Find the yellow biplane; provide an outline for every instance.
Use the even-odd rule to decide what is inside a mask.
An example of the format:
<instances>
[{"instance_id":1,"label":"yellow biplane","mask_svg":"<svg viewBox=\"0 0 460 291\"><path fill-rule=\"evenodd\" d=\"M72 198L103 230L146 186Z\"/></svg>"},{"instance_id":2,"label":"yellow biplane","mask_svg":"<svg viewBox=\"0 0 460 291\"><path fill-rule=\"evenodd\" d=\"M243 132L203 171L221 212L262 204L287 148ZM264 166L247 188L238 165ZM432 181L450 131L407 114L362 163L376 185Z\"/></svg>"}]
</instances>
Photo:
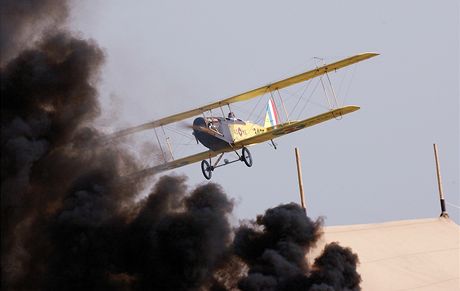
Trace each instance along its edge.
<instances>
[{"instance_id":1,"label":"yellow biplane","mask_svg":"<svg viewBox=\"0 0 460 291\"><path fill-rule=\"evenodd\" d=\"M253 164L252 157L247 147L255 144L270 141L276 149L273 139L338 117L359 110L359 106L346 106L332 109L327 112L299 121L280 122L279 116L272 98L268 101L264 125L257 124L236 118L231 110L226 117L222 108L236 102L246 101L305 81L328 73L378 55L374 53L362 53L333 63L324 65L311 70L265 86L188 111L176 114L134 127L122 130L111 135L110 139L149 129L153 129L196 116L202 115L204 117L197 117L191 126L195 139L210 150L181 158L167 160L165 155L164 163L144 170L141 174L155 173L180 167L201 161L201 170L206 179L211 179L212 173L216 168L239 161L244 162L249 168ZM235 152L238 158L229 162L226 158L221 164L222 156L228 152ZM205 113L217 108L221 108L222 116L206 116ZM219 156L212 164L211 158Z\"/></svg>"}]
</instances>

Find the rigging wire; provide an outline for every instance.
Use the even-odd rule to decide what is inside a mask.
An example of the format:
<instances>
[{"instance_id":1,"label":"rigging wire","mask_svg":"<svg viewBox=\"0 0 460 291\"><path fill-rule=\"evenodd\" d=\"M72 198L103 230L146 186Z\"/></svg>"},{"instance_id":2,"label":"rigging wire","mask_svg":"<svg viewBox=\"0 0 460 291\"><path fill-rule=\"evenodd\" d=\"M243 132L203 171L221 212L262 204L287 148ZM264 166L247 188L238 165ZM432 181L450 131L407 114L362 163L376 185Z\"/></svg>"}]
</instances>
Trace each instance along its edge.
<instances>
[{"instance_id":1,"label":"rigging wire","mask_svg":"<svg viewBox=\"0 0 460 291\"><path fill-rule=\"evenodd\" d=\"M301 115L304 111L307 106L311 101L312 96L313 96L316 91L318 87L320 82L319 81L318 79L314 88L310 94L306 102L299 113L297 117L297 119L299 119Z\"/></svg>"},{"instance_id":2,"label":"rigging wire","mask_svg":"<svg viewBox=\"0 0 460 291\"><path fill-rule=\"evenodd\" d=\"M241 106L233 104L233 108L236 109L235 111L242 115L247 114L250 112L248 108L246 107L248 106ZM248 102L250 102L249 100Z\"/></svg>"},{"instance_id":3,"label":"rigging wire","mask_svg":"<svg viewBox=\"0 0 460 291\"><path fill-rule=\"evenodd\" d=\"M261 109L260 109L256 119L255 122L258 123L264 120L262 120L262 115L264 111L265 107L263 106L262 105Z\"/></svg>"},{"instance_id":4,"label":"rigging wire","mask_svg":"<svg viewBox=\"0 0 460 291\"><path fill-rule=\"evenodd\" d=\"M258 97L258 100L256 104L253 108L249 114L247 118L247 120L250 120L250 118L254 112L256 108L257 108L260 103L263 98L264 100L264 97L266 93L266 90L260 97L259 99Z\"/></svg>"},{"instance_id":5,"label":"rigging wire","mask_svg":"<svg viewBox=\"0 0 460 291\"><path fill-rule=\"evenodd\" d=\"M326 99L329 105L329 110L333 109L333 107L330 100L328 95L327 92L326 88L323 81L322 76L319 77L325 96Z\"/></svg>"},{"instance_id":6,"label":"rigging wire","mask_svg":"<svg viewBox=\"0 0 460 291\"><path fill-rule=\"evenodd\" d=\"M282 98L280 93L278 89L275 91L277 91L279 99L283 108L284 112L285 113L287 122L290 122L288 113L285 107L285 105Z\"/></svg>"},{"instance_id":7,"label":"rigging wire","mask_svg":"<svg viewBox=\"0 0 460 291\"><path fill-rule=\"evenodd\" d=\"M305 93L308 89L310 85L311 84L313 79L310 79L308 83L305 85L303 90L298 99L291 112L291 115L292 117L300 101L303 97Z\"/></svg>"},{"instance_id":8,"label":"rigging wire","mask_svg":"<svg viewBox=\"0 0 460 291\"><path fill-rule=\"evenodd\" d=\"M267 89L258 99L257 103L252 109L249 114L247 119L250 120L251 117L259 106L261 101L263 100L269 89L268 87ZM310 58L306 63L299 65L296 66L295 70L300 69L302 69L306 67L310 67L311 64L315 63L315 58ZM257 123L264 120L262 115L265 109L265 106L261 106L259 110L256 119L253 121ZM308 88L312 81L312 79L310 79L308 83L306 88L304 88L302 94L298 100L292 111L289 115L293 113L303 95ZM291 74L287 74L284 76L282 76L276 79L284 79L290 76L291 76ZM292 97L297 96L298 92L296 92L293 94L289 93L289 91L282 91L284 92L288 92ZM283 90L287 90L286 88ZM301 91L302 89L298 90ZM272 97L274 97L273 94Z\"/></svg>"},{"instance_id":9,"label":"rigging wire","mask_svg":"<svg viewBox=\"0 0 460 291\"><path fill-rule=\"evenodd\" d=\"M345 81L350 74L349 75L350 71L351 70L344 70L344 73L340 81L340 82L338 89L338 93L339 99L340 101L340 96L341 98L343 83L344 85ZM343 104L340 105L343 106Z\"/></svg>"},{"instance_id":10,"label":"rigging wire","mask_svg":"<svg viewBox=\"0 0 460 291\"><path fill-rule=\"evenodd\" d=\"M348 94L350 88L356 74L357 69L358 65L359 64L355 64L353 67L352 75L346 91L345 94L344 98L343 99L343 104L346 104L346 101Z\"/></svg>"},{"instance_id":11,"label":"rigging wire","mask_svg":"<svg viewBox=\"0 0 460 291\"><path fill-rule=\"evenodd\" d=\"M185 131L182 131L178 129L173 128L169 126L165 126L167 130L169 130L175 133L187 138L191 140L195 139L191 137L188 133L186 135Z\"/></svg>"},{"instance_id":12,"label":"rigging wire","mask_svg":"<svg viewBox=\"0 0 460 291\"><path fill-rule=\"evenodd\" d=\"M309 58L306 63L301 64L296 66L293 70L305 69L303 68L308 67L315 62L315 58ZM251 111L248 117L248 121L250 118L259 106L261 101L262 101L267 93L268 89L267 87L267 89L259 99L258 97L258 101ZM262 116L263 112L264 114L265 106L262 106L258 112L257 116L254 122L258 123L262 121L263 121L264 116ZM286 75L278 77L276 80L280 79L284 79L289 77L292 75L290 74L284 74ZM289 94L295 96L299 93L295 93L295 95L293 94ZM307 83L310 84L312 80L312 79ZM298 102L300 101L301 97L300 97ZM304 91L302 94L306 91L304 89ZM288 91L284 91L282 92L286 92ZM273 82L275 81L274 79Z\"/></svg>"}]
</instances>

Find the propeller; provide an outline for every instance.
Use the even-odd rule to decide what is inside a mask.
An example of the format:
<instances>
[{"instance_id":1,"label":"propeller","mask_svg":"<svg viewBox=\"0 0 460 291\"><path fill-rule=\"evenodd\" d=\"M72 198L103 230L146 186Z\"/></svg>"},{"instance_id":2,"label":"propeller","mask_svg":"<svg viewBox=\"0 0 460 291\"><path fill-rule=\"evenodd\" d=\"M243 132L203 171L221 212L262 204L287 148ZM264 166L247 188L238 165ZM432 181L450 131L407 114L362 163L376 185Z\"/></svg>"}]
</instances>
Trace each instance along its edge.
<instances>
[{"instance_id":1,"label":"propeller","mask_svg":"<svg viewBox=\"0 0 460 291\"><path fill-rule=\"evenodd\" d=\"M215 130L207 127L205 126L192 125L188 123L184 122L180 122L182 123L179 123L179 126L184 129L191 129L195 131L203 132L214 136L217 135L223 135L221 134Z\"/></svg>"},{"instance_id":2,"label":"propeller","mask_svg":"<svg viewBox=\"0 0 460 291\"><path fill-rule=\"evenodd\" d=\"M193 130L192 134L193 134L196 140L197 144L199 144L199 141L195 134L196 131L201 132L215 136L221 134L205 126L201 126L193 125L190 124L185 122L182 122L177 125L183 129L191 129Z\"/></svg>"},{"instance_id":3,"label":"propeller","mask_svg":"<svg viewBox=\"0 0 460 291\"><path fill-rule=\"evenodd\" d=\"M182 129L193 129L193 125L188 122L184 121L180 122L176 125Z\"/></svg>"}]
</instances>

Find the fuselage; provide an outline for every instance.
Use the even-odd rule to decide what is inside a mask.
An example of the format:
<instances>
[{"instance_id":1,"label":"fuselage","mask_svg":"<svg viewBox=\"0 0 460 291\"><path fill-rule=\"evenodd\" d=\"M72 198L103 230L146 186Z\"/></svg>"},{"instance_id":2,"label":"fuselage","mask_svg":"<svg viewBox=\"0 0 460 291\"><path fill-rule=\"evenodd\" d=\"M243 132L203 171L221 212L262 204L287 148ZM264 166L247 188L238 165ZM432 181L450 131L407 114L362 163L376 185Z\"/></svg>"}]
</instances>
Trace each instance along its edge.
<instances>
[{"instance_id":1,"label":"fuselage","mask_svg":"<svg viewBox=\"0 0 460 291\"><path fill-rule=\"evenodd\" d=\"M265 128L257 124L250 122L246 122L235 118L213 117L207 117L206 119L202 117L199 117L194 120L193 125L194 130L193 133L197 140L206 147L212 150L219 150L228 147L236 142L265 132Z\"/></svg>"}]
</instances>

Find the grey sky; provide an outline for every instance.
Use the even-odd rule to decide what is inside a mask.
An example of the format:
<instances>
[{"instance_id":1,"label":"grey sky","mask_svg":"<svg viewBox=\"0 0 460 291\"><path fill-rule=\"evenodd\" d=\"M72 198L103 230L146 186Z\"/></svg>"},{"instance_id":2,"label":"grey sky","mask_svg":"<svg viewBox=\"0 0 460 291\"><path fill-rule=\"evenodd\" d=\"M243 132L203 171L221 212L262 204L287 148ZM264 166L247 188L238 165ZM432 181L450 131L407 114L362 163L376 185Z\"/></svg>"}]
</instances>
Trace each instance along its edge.
<instances>
[{"instance_id":1,"label":"grey sky","mask_svg":"<svg viewBox=\"0 0 460 291\"><path fill-rule=\"evenodd\" d=\"M113 129L149 121L240 93L313 67L312 56L324 57L331 61L365 51L375 51L382 55L358 65L352 79L348 94L340 96L346 103L359 105L362 109L338 121L333 121L278 139L278 151L264 144L250 148L255 162L251 170L240 164L223 168L214 173L213 181L221 184L229 195L238 201L235 213L237 218L252 218L267 208L282 203L299 200L293 147L300 147L307 200L311 217L326 216L327 225L376 222L410 218L435 217L440 213L436 182L432 143L438 143L446 198L449 203L459 206L459 4L457 0L435 1L174 1L104 1L87 0L74 3L70 26L84 36L94 38L106 52L107 60L100 85L105 115L117 107L119 119L111 125ZM189 176L189 184L195 185L204 181L198 163L173 171ZM459 210L448 204L448 212L459 223ZM143 136L154 137L151 132ZM340 82L337 78L336 90Z\"/></svg>"}]
</instances>

